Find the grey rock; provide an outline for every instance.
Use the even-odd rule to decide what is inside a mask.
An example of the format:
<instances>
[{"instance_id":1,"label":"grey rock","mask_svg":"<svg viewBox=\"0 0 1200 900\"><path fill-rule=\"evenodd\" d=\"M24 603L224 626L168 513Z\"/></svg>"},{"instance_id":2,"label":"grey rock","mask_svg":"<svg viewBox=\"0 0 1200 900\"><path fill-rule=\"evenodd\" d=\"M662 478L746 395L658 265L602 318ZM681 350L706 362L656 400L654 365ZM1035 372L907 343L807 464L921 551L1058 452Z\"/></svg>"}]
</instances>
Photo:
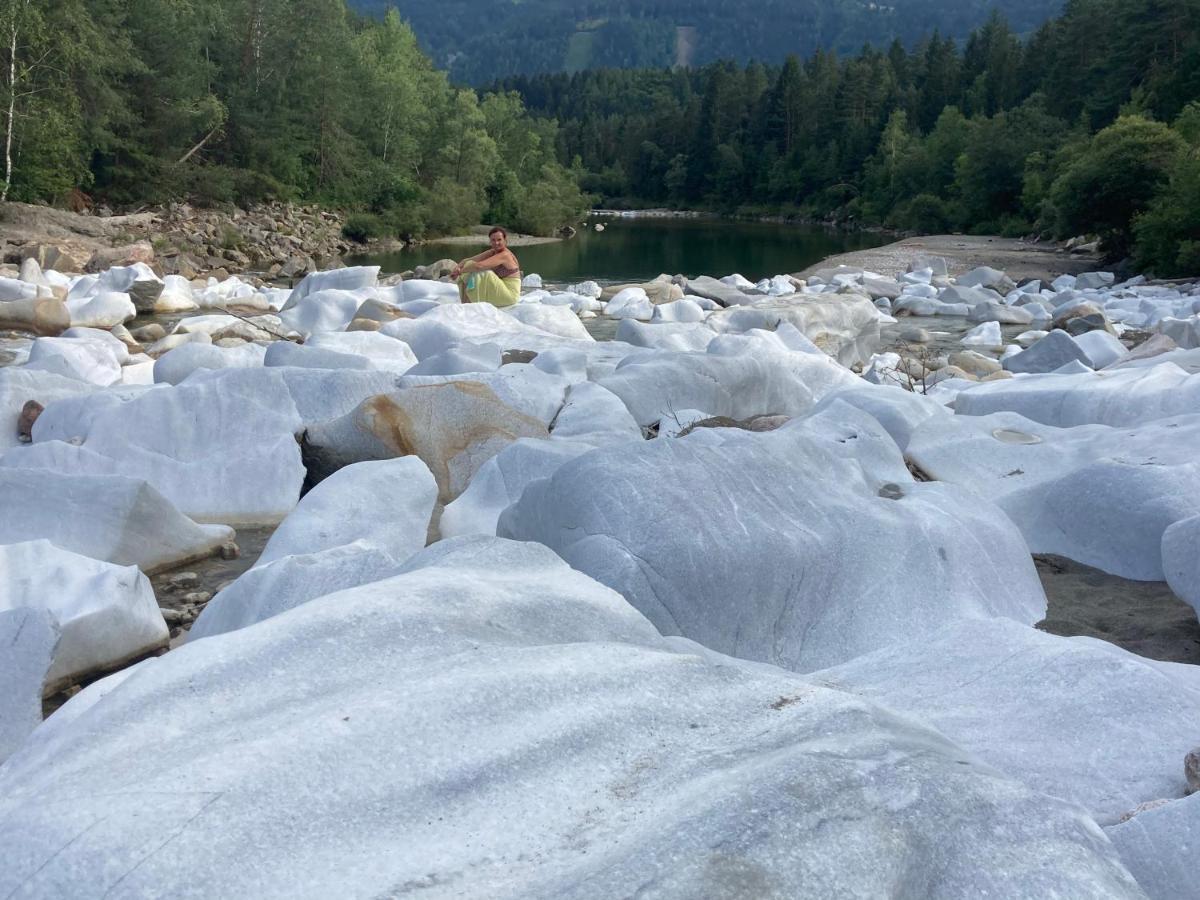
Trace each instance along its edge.
<instances>
[{"instance_id":1,"label":"grey rock","mask_svg":"<svg viewBox=\"0 0 1200 900\"><path fill-rule=\"evenodd\" d=\"M970 350L965 350L950 354L948 362L951 366L955 366L978 378L983 378L1003 370L999 361Z\"/></svg>"},{"instance_id":2,"label":"grey rock","mask_svg":"<svg viewBox=\"0 0 1200 900\"><path fill-rule=\"evenodd\" d=\"M1026 325L1032 323L1034 317L1032 312L1023 308L1008 306L1003 303L990 301L973 306L968 316L970 321L979 322L995 321L1004 324Z\"/></svg>"},{"instance_id":3,"label":"grey rock","mask_svg":"<svg viewBox=\"0 0 1200 900\"><path fill-rule=\"evenodd\" d=\"M960 276L956 280L958 285L970 287L986 287L1005 293L1015 288L1015 283L1002 271L987 266L983 266L972 270Z\"/></svg>"},{"instance_id":4,"label":"grey rock","mask_svg":"<svg viewBox=\"0 0 1200 900\"><path fill-rule=\"evenodd\" d=\"M912 343L919 343L923 344L931 342L932 337L928 331L922 328L915 326L910 326L900 330L897 335L900 340Z\"/></svg>"},{"instance_id":5,"label":"grey rock","mask_svg":"<svg viewBox=\"0 0 1200 900\"><path fill-rule=\"evenodd\" d=\"M1185 777L1188 785L1187 792L1189 795L1195 793L1200 792L1200 748L1187 753L1184 764Z\"/></svg>"},{"instance_id":6,"label":"grey rock","mask_svg":"<svg viewBox=\"0 0 1200 900\"><path fill-rule=\"evenodd\" d=\"M1068 333L1055 329L1028 349L1007 358L1003 362L1003 369L1016 373L1045 373L1054 371L1069 363L1077 361L1090 368L1090 359Z\"/></svg>"},{"instance_id":7,"label":"grey rock","mask_svg":"<svg viewBox=\"0 0 1200 900\"><path fill-rule=\"evenodd\" d=\"M1109 272L1089 272L1078 275L1076 279L1076 290L1097 290L1112 286L1115 281L1115 277L1113 273Z\"/></svg>"}]
</instances>

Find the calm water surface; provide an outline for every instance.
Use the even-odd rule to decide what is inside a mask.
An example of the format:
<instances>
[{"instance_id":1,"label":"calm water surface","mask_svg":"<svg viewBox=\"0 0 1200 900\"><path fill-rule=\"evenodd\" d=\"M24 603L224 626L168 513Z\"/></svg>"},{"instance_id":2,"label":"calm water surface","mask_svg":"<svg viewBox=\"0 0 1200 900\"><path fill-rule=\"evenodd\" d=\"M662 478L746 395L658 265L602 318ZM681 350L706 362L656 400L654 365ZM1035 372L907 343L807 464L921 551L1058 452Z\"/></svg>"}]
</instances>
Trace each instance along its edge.
<instances>
[{"instance_id":1,"label":"calm water surface","mask_svg":"<svg viewBox=\"0 0 1200 900\"><path fill-rule=\"evenodd\" d=\"M514 248L524 273L537 273L550 282L647 280L662 273L673 274L722 276L737 272L752 280L797 271L832 254L879 246L890 241L885 235L845 232L812 226L730 221L713 218L694 219L614 218L593 217L574 239L549 244ZM403 271L444 258L461 258L480 251L464 245L430 243L396 253L356 256L347 263L381 265L384 274ZM602 233L592 229L597 222L605 224Z\"/></svg>"}]
</instances>

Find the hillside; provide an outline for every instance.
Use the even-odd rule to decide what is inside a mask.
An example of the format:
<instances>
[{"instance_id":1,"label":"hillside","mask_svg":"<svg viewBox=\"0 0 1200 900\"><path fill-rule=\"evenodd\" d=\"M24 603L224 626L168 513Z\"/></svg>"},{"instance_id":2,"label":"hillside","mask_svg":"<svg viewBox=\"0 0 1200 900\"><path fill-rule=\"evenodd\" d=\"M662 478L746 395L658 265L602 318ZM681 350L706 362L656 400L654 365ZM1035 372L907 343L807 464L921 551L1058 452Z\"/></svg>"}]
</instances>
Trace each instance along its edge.
<instances>
[{"instance_id":1,"label":"hillside","mask_svg":"<svg viewBox=\"0 0 1200 900\"><path fill-rule=\"evenodd\" d=\"M368 14L381 14L392 5L412 24L418 38L437 64L448 69L454 79L479 85L506 75L578 70L601 67L654 67L678 64L701 65L719 59L780 61L790 52L805 57L819 48L854 54L865 44L884 45L897 38L908 44L935 30L959 39L984 22L994 9L1002 13L1016 33L1030 32L1062 9L1063 0L894 0L890 5L860 0L744 0L733 15L727 0L588 0L582 4L557 0L512 0L500 3L481 3L477 0L445 0L437 5L417 0L350 0L350 5Z\"/></svg>"}]
</instances>

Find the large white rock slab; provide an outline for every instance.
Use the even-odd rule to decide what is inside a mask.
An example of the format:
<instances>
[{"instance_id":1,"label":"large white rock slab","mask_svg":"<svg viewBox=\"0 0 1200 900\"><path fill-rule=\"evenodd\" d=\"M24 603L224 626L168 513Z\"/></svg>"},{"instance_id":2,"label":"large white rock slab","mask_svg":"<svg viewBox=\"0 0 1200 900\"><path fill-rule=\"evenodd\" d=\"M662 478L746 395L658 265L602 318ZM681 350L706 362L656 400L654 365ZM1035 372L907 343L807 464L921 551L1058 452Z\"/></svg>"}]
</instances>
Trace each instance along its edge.
<instances>
[{"instance_id":1,"label":"large white rock slab","mask_svg":"<svg viewBox=\"0 0 1200 900\"><path fill-rule=\"evenodd\" d=\"M402 374L412 368L417 362L416 357L404 342L377 332L337 332L317 334L307 340L305 346L361 356L369 360L373 368Z\"/></svg>"},{"instance_id":2,"label":"large white rock slab","mask_svg":"<svg viewBox=\"0 0 1200 900\"><path fill-rule=\"evenodd\" d=\"M1124 369L1068 375L1054 374L1034 375L977 385L959 393L952 406L958 414L985 415L1000 411L1011 411L1047 425L1062 427L1090 424L1102 424L1117 427L1136 425L1167 417L1196 413L1200 408L1200 374L1192 375L1169 363L1146 368Z\"/></svg>"},{"instance_id":3,"label":"large white rock slab","mask_svg":"<svg viewBox=\"0 0 1200 900\"><path fill-rule=\"evenodd\" d=\"M498 344L503 350L521 349L537 351L557 346L586 346L595 342L569 339L522 322L500 309L485 303L457 304L437 304L414 319L399 319L383 325L379 333L398 338L408 344L418 359L422 360L445 351L462 342Z\"/></svg>"},{"instance_id":4,"label":"large white rock slab","mask_svg":"<svg viewBox=\"0 0 1200 900\"><path fill-rule=\"evenodd\" d=\"M405 560L395 558L371 542L361 540L310 553L284 556L267 563L259 562L214 596L205 607L186 635L188 641L236 630L280 614L315 599L350 588L388 578L400 572Z\"/></svg>"},{"instance_id":5,"label":"large white rock slab","mask_svg":"<svg viewBox=\"0 0 1200 900\"><path fill-rule=\"evenodd\" d=\"M329 290L348 291L369 290L377 286L380 267L376 266L343 267L342 268L312 273L304 277L292 291L283 308L290 309L312 294Z\"/></svg>"},{"instance_id":6,"label":"large white rock slab","mask_svg":"<svg viewBox=\"0 0 1200 900\"><path fill-rule=\"evenodd\" d=\"M556 438L561 438L605 442L643 439L641 429L620 398L605 388L592 382L581 382L571 385L567 392L562 406L551 424L550 433Z\"/></svg>"},{"instance_id":7,"label":"large white rock slab","mask_svg":"<svg viewBox=\"0 0 1200 900\"><path fill-rule=\"evenodd\" d=\"M1119 852L1122 861L1151 900L1197 900L1200 896L1200 885L1196 877L1196 854L1200 841L1200 793L1141 812L1125 823L1107 829L1107 834Z\"/></svg>"},{"instance_id":8,"label":"large white rock slab","mask_svg":"<svg viewBox=\"0 0 1200 900\"><path fill-rule=\"evenodd\" d=\"M733 355L657 351L628 357L611 374L598 380L600 385L620 398L639 425L648 426L677 410L699 409L736 419L744 419L757 415L777 414L793 416L806 412L813 406L813 394L802 378L785 363L781 354Z\"/></svg>"},{"instance_id":9,"label":"large white rock slab","mask_svg":"<svg viewBox=\"0 0 1200 900\"><path fill-rule=\"evenodd\" d=\"M518 499L529 484L537 479L549 477L562 464L592 449L588 443L562 440L551 441L523 438L507 446L481 466L464 492L444 509L439 526L441 537L448 538L465 535L495 535L498 519L502 511Z\"/></svg>"},{"instance_id":10,"label":"large white rock slab","mask_svg":"<svg viewBox=\"0 0 1200 900\"><path fill-rule=\"evenodd\" d=\"M451 376L427 376L405 375L396 381L401 388L406 388L462 382L484 385L506 404L526 415L538 419L547 426L553 421L563 405L566 393L572 382L564 376L544 371L534 365L523 363L510 363L493 372L464 373Z\"/></svg>"},{"instance_id":11,"label":"large white rock slab","mask_svg":"<svg viewBox=\"0 0 1200 900\"><path fill-rule=\"evenodd\" d=\"M838 663L892 643L924 637L953 619L1005 616L1031 625L1045 617L1045 597L1021 535L998 508L966 490L946 484L914 483L893 440L873 418L847 405L834 403L821 413L767 433L702 429L682 439L603 448L562 465L551 478L535 482L499 517L499 535L545 543L575 567L619 591L665 633L681 634L721 652L804 671Z\"/></svg>"},{"instance_id":12,"label":"large white rock slab","mask_svg":"<svg viewBox=\"0 0 1200 900\"><path fill-rule=\"evenodd\" d=\"M750 303L715 312L706 319L706 324L720 332L740 333L753 329L774 330L782 323L791 324L824 352L845 366L866 363L879 346L880 337L878 312L866 297L855 295L832 295L798 294L787 298L759 298Z\"/></svg>"},{"instance_id":13,"label":"large white rock slab","mask_svg":"<svg viewBox=\"0 0 1200 900\"><path fill-rule=\"evenodd\" d=\"M209 379L140 391L101 407L78 398L59 401L44 412L34 427L34 445L6 455L2 464L70 473L121 474L145 479L184 513L197 521L228 523L268 523L280 521L296 504L305 473L295 436L302 423L283 379L266 377L258 370L231 369L218 381Z\"/></svg>"},{"instance_id":14,"label":"large white rock slab","mask_svg":"<svg viewBox=\"0 0 1200 900\"><path fill-rule=\"evenodd\" d=\"M1085 637L1059 638L1006 619L956 621L924 641L888 647L811 676L814 681L861 695L932 726L972 754L1036 790L1081 804L1102 824L1113 824L1146 801L1181 795L1185 788L1182 759L1196 744L1196 723L1200 721L1200 667L1150 660L1103 641Z\"/></svg>"},{"instance_id":15,"label":"large white rock slab","mask_svg":"<svg viewBox=\"0 0 1200 900\"><path fill-rule=\"evenodd\" d=\"M0 773L0 891L43 896L135 896L374 897L421 885L429 896L624 897L651 883L657 898L776 893L782 896L1062 897L1133 898L1140 894L1100 831L1078 808L1041 796L966 758L938 734L857 699L661 638L629 605L536 546L446 541L415 559L406 574L306 604L251 628L195 642L133 671L110 689L102 682L72 700ZM180 760L186 761L189 790L179 789Z\"/></svg>"},{"instance_id":16,"label":"large white rock slab","mask_svg":"<svg viewBox=\"0 0 1200 900\"><path fill-rule=\"evenodd\" d=\"M0 466L0 494L5 500L5 514L0 517L0 544L11 544L44 538L64 550L123 566L136 565L147 573L211 555L221 544L234 538L233 529L220 525L199 525L181 513L146 482L126 477L62 474Z\"/></svg>"},{"instance_id":17,"label":"large white rock slab","mask_svg":"<svg viewBox=\"0 0 1200 900\"><path fill-rule=\"evenodd\" d=\"M361 293L344 290L325 289L308 294L294 302L290 299L280 316L284 325L306 336L316 333L342 331L353 319L357 310L365 298ZM292 299L297 295L293 291Z\"/></svg>"},{"instance_id":18,"label":"large white rock slab","mask_svg":"<svg viewBox=\"0 0 1200 900\"><path fill-rule=\"evenodd\" d=\"M1184 416L1120 428L1097 425L1053 428L1012 413L997 413L987 416L932 417L918 426L907 448L907 456L934 479L968 487L996 503L1020 529L1032 553L1055 553L1127 579L1164 581L1162 545L1165 530L1178 521L1200 513L1200 415Z\"/></svg>"},{"instance_id":19,"label":"large white rock slab","mask_svg":"<svg viewBox=\"0 0 1200 900\"><path fill-rule=\"evenodd\" d=\"M105 342L88 338L38 337L31 346L26 368L32 371L43 371L99 386L107 386L119 381L121 376L121 361L115 349Z\"/></svg>"},{"instance_id":20,"label":"large white rock slab","mask_svg":"<svg viewBox=\"0 0 1200 900\"><path fill-rule=\"evenodd\" d=\"M0 611L27 608L45 610L54 617L62 634L44 681L48 693L95 672L118 667L129 660L166 646L169 634L148 578L135 566L119 566L64 550L44 539L0 545Z\"/></svg>"},{"instance_id":21,"label":"large white rock slab","mask_svg":"<svg viewBox=\"0 0 1200 900\"><path fill-rule=\"evenodd\" d=\"M43 688L60 636L58 624L54 617L44 609L21 607L12 609L0 609L0 718L0 766L19 748L42 721L42 706Z\"/></svg>"},{"instance_id":22,"label":"large white rock slab","mask_svg":"<svg viewBox=\"0 0 1200 900\"><path fill-rule=\"evenodd\" d=\"M645 323L632 318L623 318L617 328L615 339L637 347L678 351L704 351L713 340L718 336L707 324L695 322L657 322Z\"/></svg>"},{"instance_id":23,"label":"large white rock slab","mask_svg":"<svg viewBox=\"0 0 1200 900\"><path fill-rule=\"evenodd\" d=\"M255 565L262 565L289 555L311 554L355 541L364 541L381 549L400 562L424 547L438 493L436 482L426 465L415 455L395 459L361 462L343 468L322 481L305 495L272 535Z\"/></svg>"},{"instance_id":24,"label":"large white rock slab","mask_svg":"<svg viewBox=\"0 0 1200 900\"><path fill-rule=\"evenodd\" d=\"M95 392L95 386L77 379L42 371L32 370L22 367L0 367L0 453L18 445L18 423L23 406L32 399L45 407L57 400Z\"/></svg>"},{"instance_id":25,"label":"large white rock slab","mask_svg":"<svg viewBox=\"0 0 1200 900\"><path fill-rule=\"evenodd\" d=\"M520 304L506 308L504 312L527 326L571 340L581 341L585 343L595 341L573 310L569 307L537 304Z\"/></svg>"}]
</instances>

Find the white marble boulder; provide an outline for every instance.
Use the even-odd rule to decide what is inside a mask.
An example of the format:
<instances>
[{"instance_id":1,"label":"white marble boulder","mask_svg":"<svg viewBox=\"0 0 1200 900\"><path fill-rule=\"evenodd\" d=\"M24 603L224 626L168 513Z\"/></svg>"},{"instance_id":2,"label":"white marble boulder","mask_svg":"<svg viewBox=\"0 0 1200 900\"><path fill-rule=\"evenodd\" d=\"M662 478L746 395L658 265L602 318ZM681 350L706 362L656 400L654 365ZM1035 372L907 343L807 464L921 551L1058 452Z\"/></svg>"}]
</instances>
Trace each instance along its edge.
<instances>
[{"instance_id":1,"label":"white marble boulder","mask_svg":"<svg viewBox=\"0 0 1200 900\"><path fill-rule=\"evenodd\" d=\"M18 444L18 424L21 412L26 403L31 400L39 402L43 407L57 400L94 392L95 386L70 377L18 367L0 367L0 453Z\"/></svg>"},{"instance_id":2,"label":"white marble boulder","mask_svg":"<svg viewBox=\"0 0 1200 900\"><path fill-rule=\"evenodd\" d=\"M958 414L983 415L1001 411L1016 412L1032 420L1059 427L1093 424L1121 427L1145 423L1157 419L1194 413L1200 408L1200 374L1190 374L1174 364L1166 363L1146 368L1121 369L1077 374L1039 374L973 386L957 395L952 406Z\"/></svg>"},{"instance_id":3,"label":"white marble boulder","mask_svg":"<svg viewBox=\"0 0 1200 900\"><path fill-rule=\"evenodd\" d=\"M1173 523L1164 531L1162 539L1162 559L1165 578L1175 594L1194 608L1200 617L1200 514Z\"/></svg>"},{"instance_id":4,"label":"white marble boulder","mask_svg":"<svg viewBox=\"0 0 1200 900\"><path fill-rule=\"evenodd\" d=\"M123 566L135 565L149 573L211 555L224 543L234 538L233 529L222 525L200 525L188 518L145 481L120 476L102 475L73 475L0 466L0 495L5 499L5 513L0 518L0 545L43 539L64 550Z\"/></svg>"},{"instance_id":5,"label":"white marble boulder","mask_svg":"<svg viewBox=\"0 0 1200 900\"><path fill-rule=\"evenodd\" d=\"M483 463L519 437L549 437L545 424L504 403L488 386L475 381L465 380L411 387L369 398L344 416L307 429L304 436L305 458L311 477L319 480L347 465L358 462L416 455L427 465L437 481L440 503L448 503L462 492Z\"/></svg>"},{"instance_id":6,"label":"white marble boulder","mask_svg":"<svg viewBox=\"0 0 1200 900\"><path fill-rule=\"evenodd\" d=\"M443 538L467 535L495 536L498 519L503 510L520 498L525 488L535 480L548 477L561 465L592 449L589 444L577 441L522 438L510 444L482 465L462 494L446 506L441 517L439 529Z\"/></svg>"},{"instance_id":7,"label":"white marble boulder","mask_svg":"<svg viewBox=\"0 0 1200 900\"><path fill-rule=\"evenodd\" d=\"M427 466L416 456L405 456L394 459L360 462L341 469L322 481L301 499L272 535L255 565L262 565L289 555L309 554L361 540L377 546L397 560L406 559L424 547L438 493L437 485Z\"/></svg>"},{"instance_id":8,"label":"white marble boulder","mask_svg":"<svg viewBox=\"0 0 1200 900\"><path fill-rule=\"evenodd\" d=\"M0 545L0 610L27 608L45 610L55 618L62 635L44 680L47 693L92 674L113 668L165 646L170 636L149 581L135 566L119 566L57 548L45 539Z\"/></svg>"},{"instance_id":9,"label":"white marble boulder","mask_svg":"<svg viewBox=\"0 0 1200 900\"><path fill-rule=\"evenodd\" d=\"M0 720L0 766L4 763L42 722L42 702L44 686L60 636L58 622L45 608L18 607L10 609L0 609Z\"/></svg>"},{"instance_id":10,"label":"white marble boulder","mask_svg":"<svg viewBox=\"0 0 1200 900\"><path fill-rule=\"evenodd\" d=\"M918 896L944 900L966 896L1135 898L1142 895L1102 834L1080 809L1034 792L973 761L938 734L854 697L662 638L627 603L534 545L471 540L438 544L412 561L403 575L318 600L250 628L193 643L138 668L110 688L101 681L73 700L0 773L0 892L47 896L384 896L421 887L431 896L600 898L631 895L649 883L662 899L741 893L753 896ZM181 759L189 772L187 790L178 784Z\"/></svg>"},{"instance_id":11,"label":"white marble boulder","mask_svg":"<svg viewBox=\"0 0 1200 900\"><path fill-rule=\"evenodd\" d=\"M160 386L121 397L122 402L95 403L93 398L65 399L48 406L33 427L34 445L5 455L3 465L61 473L117 474L145 479L189 517L202 522L234 524L262 524L280 521L296 504L305 474L295 434L301 430L301 420L284 379L255 369L231 369L220 372L221 378L190 378L179 386Z\"/></svg>"},{"instance_id":12,"label":"white marble boulder","mask_svg":"<svg viewBox=\"0 0 1200 900\"><path fill-rule=\"evenodd\" d=\"M598 380L599 385L619 397L640 426L648 426L677 410L696 409L736 419L744 419L757 415L800 415L812 408L813 393L802 377L788 366L781 354L747 354L727 355L692 352L656 351L628 357L609 375Z\"/></svg>"},{"instance_id":13,"label":"white marble boulder","mask_svg":"<svg viewBox=\"0 0 1200 900\"><path fill-rule=\"evenodd\" d=\"M1095 424L1056 429L1009 412L982 416L934 416L918 425L907 447L907 456L932 478L967 487L996 503L1018 525L1032 553L1054 553L1131 580L1164 581L1163 532L1180 520L1200 514L1200 415L1182 416L1118 428Z\"/></svg>"},{"instance_id":14,"label":"white marble boulder","mask_svg":"<svg viewBox=\"0 0 1200 900\"><path fill-rule=\"evenodd\" d=\"M1197 900L1200 896L1200 885L1196 877L1196 848L1200 843L1200 793L1144 810L1125 822L1107 829L1107 834L1119 852L1122 861L1151 900Z\"/></svg>"},{"instance_id":15,"label":"white marble boulder","mask_svg":"<svg viewBox=\"0 0 1200 900\"><path fill-rule=\"evenodd\" d=\"M946 484L914 482L893 440L873 418L845 404L833 403L821 413L764 434L732 429L701 429L682 439L600 449L561 466L550 478L535 482L500 517L498 535L545 543L573 566L620 592L665 633L681 634L722 653L805 671L836 664L895 642L919 639L955 619L1005 616L1031 625L1045 616L1045 596L1020 533L997 507L964 489Z\"/></svg>"},{"instance_id":16,"label":"white marble boulder","mask_svg":"<svg viewBox=\"0 0 1200 900\"><path fill-rule=\"evenodd\" d=\"M1200 721L1200 667L1147 659L1103 641L1085 637L1068 638L1047 634L1010 620L959 620L922 641L891 646L812 675L814 681L862 696L933 727L973 755L1036 790L1083 805L1102 824L1112 824L1147 801L1184 794L1183 757L1197 744L1196 723Z\"/></svg>"},{"instance_id":17,"label":"white marble boulder","mask_svg":"<svg viewBox=\"0 0 1200 900\"><path fill-rule=\"evenodd\" d=\"M715 312L707 318L706 323L719 332L743 332L752 329L774 330L781 323L787 323L795 327L825 353L843 365L865 364L879 348L880 328L878 312L866 297L851 294L835 295L798 294L787 298L756 298L753 303Z\"/></svg>"}]
</instances>

